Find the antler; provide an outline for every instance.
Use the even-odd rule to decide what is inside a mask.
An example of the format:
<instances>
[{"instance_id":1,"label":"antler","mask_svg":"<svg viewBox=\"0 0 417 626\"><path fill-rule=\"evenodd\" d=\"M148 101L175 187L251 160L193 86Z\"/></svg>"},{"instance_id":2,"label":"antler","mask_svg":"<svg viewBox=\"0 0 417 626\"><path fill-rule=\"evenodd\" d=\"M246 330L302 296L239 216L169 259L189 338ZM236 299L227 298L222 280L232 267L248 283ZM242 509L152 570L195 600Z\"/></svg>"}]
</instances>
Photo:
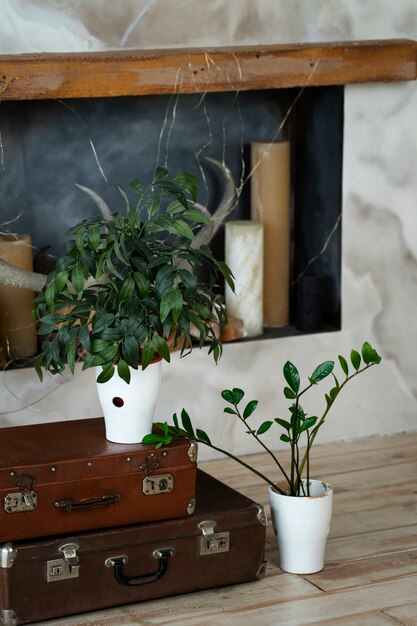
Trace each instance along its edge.
<instances>
[{"instance_id":1,"label":"antler","mask_svg":"<svg viewBox=\"0 0 417 626\"><path fill-rule=\"evenodd\" d=\"M231 172L222 162L210 157L205 157L205 160L211 163L222 173L225 184L225 187L222 199L218 207L212 216L210 222L204 225L197 234L191 245L193 248L197 249L203 245L208 245L214 236L218 229L235 207L236 187ZM46 283L47 277L46 275L21 269L0 258L0 284L8 285L19 288L29 289L36 292L40 292ZM112 214L108 206L102 198L95 192L89 188L76 183L77 187L91 197L98 207L104 218L109 220L113 219ZM200 210L207 214L207 208L196 205Z\"/></svg>"},{"instance_id":2,"label":"antler","mask_svg":"<svg viewBox=\"0 0 417 626\"><path fill-rule=\"evenodd\" d=\"M222 199L218 207L212 216L210 222L203 226L196 236L191 245L195 249L207 244L211 241L218 229L235 207L236 188L234 180L230 170L222 162L210 157L205 157L205 160L211 163L220 170L224 179L225 187Z\"/></svg>"},{"instance_id":3,"label":"antler","mask_svg":"<svg viewBox=\"0 0 417 626\"><path fill-rule=\"evenodd\" d=\"M36 292L40 292L46 283L47 277L46 275L22 269L10 264L0 257L0 284L7 285L19 288L28 289Z\"/></svg>"}]
</instances>

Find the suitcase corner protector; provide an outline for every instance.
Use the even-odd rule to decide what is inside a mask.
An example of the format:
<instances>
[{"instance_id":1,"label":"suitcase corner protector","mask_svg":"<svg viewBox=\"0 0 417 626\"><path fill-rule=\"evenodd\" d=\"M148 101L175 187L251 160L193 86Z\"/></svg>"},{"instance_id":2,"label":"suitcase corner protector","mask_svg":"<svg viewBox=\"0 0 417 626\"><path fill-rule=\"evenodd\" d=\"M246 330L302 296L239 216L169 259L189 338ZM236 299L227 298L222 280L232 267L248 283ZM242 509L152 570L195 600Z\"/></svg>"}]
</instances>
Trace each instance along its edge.
<instances>
[{"instance_id":1,"label":"suitcase corner protector","mask_svg":"<svg viewBox=\"0 0 417 626\"><path fill-rule=\"evenodd\" d=\"M5 569L11 568L14 564L16 560L17 555L17 551L14 547L12 543L8 542L1 546L0 551L0 568Z\"/></svg>"},{"instance_id":2,"label":"suitcase corner protector","mask_svg":"<svg viewBox=\"0 0 417 626\"><path fill-rule=\"evenodd\" d=\"M17 626L22 623L21 622L15 612L11 609L1 609L0 612L0 621L2 625L3 626Z\"/></svg>"}]
</instances>

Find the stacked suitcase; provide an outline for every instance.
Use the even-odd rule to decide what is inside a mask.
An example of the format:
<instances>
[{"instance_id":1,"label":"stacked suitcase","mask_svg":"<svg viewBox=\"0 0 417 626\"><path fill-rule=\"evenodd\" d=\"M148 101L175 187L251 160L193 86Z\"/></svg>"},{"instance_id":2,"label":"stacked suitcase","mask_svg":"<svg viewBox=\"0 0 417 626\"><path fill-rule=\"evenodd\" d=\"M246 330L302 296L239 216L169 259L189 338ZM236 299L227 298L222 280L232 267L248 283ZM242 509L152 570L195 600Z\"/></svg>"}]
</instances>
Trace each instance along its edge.
<instances>
[{"instance_id":1,"label":"stacked suitcase","mask_svg":"<svg viewBox=\"0 0 417 626\"><path fill-rule=\"evenodd\" d=\"M260 577L265 569L264 555L266 518L263 508L197 468L197 445L181 438L160 450L141 444L114 444L106 441L103 419L93 419L6 428L1 429L0 448L0 624L10 626L229 584L252 581Z\"/></svg>"}]
</instances>

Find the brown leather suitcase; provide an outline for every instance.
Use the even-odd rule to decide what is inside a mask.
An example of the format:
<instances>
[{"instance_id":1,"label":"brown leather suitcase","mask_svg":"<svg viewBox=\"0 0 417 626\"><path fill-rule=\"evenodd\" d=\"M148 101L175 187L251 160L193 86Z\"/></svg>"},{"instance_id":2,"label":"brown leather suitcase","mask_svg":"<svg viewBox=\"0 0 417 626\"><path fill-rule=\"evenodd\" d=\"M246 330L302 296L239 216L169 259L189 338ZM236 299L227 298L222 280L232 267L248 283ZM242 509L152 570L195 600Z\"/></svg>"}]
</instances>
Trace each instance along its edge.
<instances>
[{"instance_id":1,"label":"brown leather suitcase","mask_svg":"<svg viewBox=\"0 0 417 626\"><path fill-rule=\"evenodd\" d=\"M99 418L4 428L0 430L0 542L58 534L65 534L83 530L123 525L190 515L194 512L197 450L196 445L181 438L160 450L155 450L154 446L139 444L114 444L105 439L104 419Z\"/></svg>"},{"instance_id":2,"label":"brown leather suitcase","mask_svg":"<svg viewBox=\"0 0 417 626\"><path fill-rule=\"evenodd\" d=\"M191 517L72 535L66 537L41 539L30 542L7 543L0 548L1 559L0 578L0 615L4 626L10 626L131 603L208 588L256 580L265 572L265 531L266 520L264 508L203 472L197 471L197 505L195 514Z\"/></svg>"}]
</instances>

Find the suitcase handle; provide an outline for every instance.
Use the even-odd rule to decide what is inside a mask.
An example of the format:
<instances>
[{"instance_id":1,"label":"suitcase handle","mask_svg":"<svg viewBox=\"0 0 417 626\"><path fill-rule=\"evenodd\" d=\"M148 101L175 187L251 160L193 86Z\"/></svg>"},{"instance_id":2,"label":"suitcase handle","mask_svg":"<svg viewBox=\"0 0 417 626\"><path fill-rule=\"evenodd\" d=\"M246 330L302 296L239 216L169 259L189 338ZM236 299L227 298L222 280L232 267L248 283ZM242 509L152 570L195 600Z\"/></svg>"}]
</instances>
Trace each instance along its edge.
<instances>
[{"instance_id":1,"label":"suitcase handle","mask_svg":"<svg viewBox=\"0 0 417 626\"><path fill-rule=\"evenodd\" d=\"M93 508L98 507L105 506L110 504L114 504L119 501L120 497L119 493L113 493L115 494L105 495L98 498L86 500L82 500L77 502L70 498L61 499L54 502L54 507L57 508L63 509L66 511L70 512L75 509Z\"/></svg>"},{"instance_id":2,"label":"suitcase handle","mask_svg":"<svg viewBox=\"0 0 417 626\"><path fill-rule=\"evenodd\" d=\"M124 555L115 557L108 558L105 562L106 567L113 567L116 581L120 584L126 586L135 586L142 585L154 582L162 577L168 569L168 560L176 551L172 548L164 548L162 549L157 549L153 551L153 557L159 560L159 566L156 572L139 576L126 577L123 571L123 565L127 562L128 558Z\"/></svg>"}]
</instances>

